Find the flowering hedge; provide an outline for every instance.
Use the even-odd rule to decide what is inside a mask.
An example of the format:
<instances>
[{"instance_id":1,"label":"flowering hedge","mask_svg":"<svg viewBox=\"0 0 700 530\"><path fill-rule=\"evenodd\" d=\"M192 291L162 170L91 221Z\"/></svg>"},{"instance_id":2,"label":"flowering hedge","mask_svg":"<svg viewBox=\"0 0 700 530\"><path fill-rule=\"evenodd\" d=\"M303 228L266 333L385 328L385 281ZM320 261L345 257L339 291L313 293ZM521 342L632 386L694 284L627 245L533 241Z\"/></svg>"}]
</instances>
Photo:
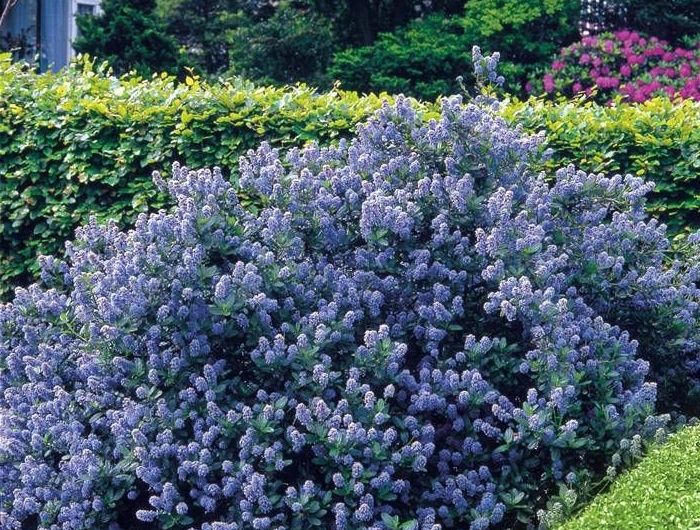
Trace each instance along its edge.
<instances>
[{"instance_id":1,"label":"flowering hedge","mask_svg":"<svg viewBox=\"0 0 700 530\"><path fill-rule=\"evenodd\" d=\"M3 528L117 529L159 528L218 530L257 529L417 529L514 527L534 518L534 511L561 492L567 507L573 502L569 485L586 482L639 448L640 436L655 433L667 420L653 412L697 407L700 247L692 261L671 260L663 227L644 216L644 196L653 186L633 177L590 175L568 167L557 172L553 184L528 169L539 158L541 136L528 137L496 115L490 102L463 103L456 97L444 99L439 119L430 119L403 97L383 107L351 140L326 149L314 145L282 154L264 143L240 162L240 189L233 187L218 169L194 171L175 165L170 180L154 179L177 203L170 211L140 215L133 230L122 232L114 225L86 224L67 247L66 261L44 257L41 283L18 291L13 303L0 306L0 516ZM259 208L243 209L238 194L254 197Z\"/></svg>"},{"instance_id":2,"label":"flowering hedge","mask_svg":"<svg viewBox=\"0 0 700 530\"><path fill-rule=\"evenodd\" d=\"M659 95L700 100L700 47L696 45L689 49L674 47L655 37L647 37L634 31L622 30L616 32L584 37L581 41L563 49L544 75L530 83L529 90L537 92L558 93L570 96L583 92L590 96L595 88L597 101L606 102L620 95L634 102L642 102Z\"/></svg>"}]
</instances>

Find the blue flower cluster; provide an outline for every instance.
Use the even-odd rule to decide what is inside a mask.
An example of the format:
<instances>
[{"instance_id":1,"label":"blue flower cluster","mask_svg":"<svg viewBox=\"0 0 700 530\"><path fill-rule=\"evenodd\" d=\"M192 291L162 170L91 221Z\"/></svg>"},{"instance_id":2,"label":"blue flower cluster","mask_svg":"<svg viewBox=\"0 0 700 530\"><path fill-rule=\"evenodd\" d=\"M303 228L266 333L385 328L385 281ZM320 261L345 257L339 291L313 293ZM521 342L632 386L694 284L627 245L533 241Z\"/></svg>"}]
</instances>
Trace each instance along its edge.
<instances>
[{"instance_id":1,"label":"blue flower cluster","mask_svg":"<svg viewBox=\"0 0 700 530\"><path fill-rule=\"evenodd\" d=\"M488 106L445 98L440 119L426 120L402 97L359 128L355 139L329 148L311 146L281 155L265 144L241 161L240 188L234 188L219 172L174 166L171 180L153 179L177 201L172 211L141 216L129 232L91 222L67 246L66 262L44 257L41 284L17 290L14 302L0 306L0 527L4 529L125 530L144 528L232 530L512 528L531 518L561 486L603 476L613 454L637 435L653 434L666 421L655 410L670 411L700 387L698 262L671 259L664 227L643 216L644 195L653 187L634 177L590 175L565 167L552 182L527 170L540 151L541 140L509 127ZM257 205L243 208L238 198L243 194Z\"/></svg>"}]
</instances>

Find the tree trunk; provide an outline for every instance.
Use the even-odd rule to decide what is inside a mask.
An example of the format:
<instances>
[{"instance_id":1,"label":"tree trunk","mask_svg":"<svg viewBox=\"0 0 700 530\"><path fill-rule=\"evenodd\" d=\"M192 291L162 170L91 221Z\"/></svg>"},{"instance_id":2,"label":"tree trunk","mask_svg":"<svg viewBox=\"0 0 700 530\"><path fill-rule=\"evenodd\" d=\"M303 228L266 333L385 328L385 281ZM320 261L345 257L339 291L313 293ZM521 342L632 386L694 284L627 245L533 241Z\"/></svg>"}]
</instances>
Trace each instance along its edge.
<instances>
[{"instance_id":1,"label":"tree trunk","mask_svg":"<svg viewBox=\"0 0 700 530\"><path fill-rule=\"evenodd\" d=\"M374 40L375 34L371 18L370 0L349 0L349 4L350 16L354 21L358 31L360 44L365 45L371 44Z\"/></svg>"}]
</instances>

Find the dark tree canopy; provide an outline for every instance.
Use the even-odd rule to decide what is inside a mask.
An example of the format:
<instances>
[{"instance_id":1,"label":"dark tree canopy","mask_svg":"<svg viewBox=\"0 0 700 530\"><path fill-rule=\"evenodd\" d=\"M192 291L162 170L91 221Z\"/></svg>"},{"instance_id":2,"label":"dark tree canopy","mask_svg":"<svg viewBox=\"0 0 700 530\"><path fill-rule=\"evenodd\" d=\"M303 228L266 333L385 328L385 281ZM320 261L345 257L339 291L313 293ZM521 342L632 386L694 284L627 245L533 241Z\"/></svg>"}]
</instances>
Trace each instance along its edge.
<instances>
[{"instance_id":1,"label":"dark tree canopy","mask_svg":"<svg viewBox=\"0 0 700 530\"><path fill-rule=\"evenodd\" d=\"M700 33L700 0L626 0L627 16L628 25L634 29L640 30L669 41L679 43L683 37Z\"/></svg>"},{"instance_id":2,"label":"dark tree canopy","mask_svg":"<svg viewBox=\"0 0 700 530\"><path fill-rule=\"evenodd\" d=\"M243 18L241 10L242 2L238 0L161 0L159 3L169 34L173 36L185 51L191 65L209 74L216 74L229 67L229 44L226 38L227 31L241 23Z\"/></svg>"},{"instance_id":3,"label":"dark tree canopy","mask_svg":"<svg viewBox=\"0 0 700 530\"><path fill-rule=\"evenodd\" d=\"M625 28L641 31L676 44L680 44L684 38L700 33L700 1L696 0L583 0L582 5L582 17L585 29L594 33L606 30Z\"/></svg>"},{"instance_id":4,"label":"dark tree canopy","mask_svg":"<svg viewBox=\"0 0 700 530\"><path fill-rule=\"evenodd\" d=\"M323 73L332 52L351 46L366 45L374 42L380 32L391 31L428 12L457 13L463 6L463 0L235 0L157 0L158 10L166 21L168 32L175 37L186 53L191 64L209 74L218 74L230 67L236 73L248 72L257 79L287 82L298 71L300 76L290 80L311 80Z\"/></svg>"},{"instance_id":5,"label":"dark tree canopy","mask_svg":"<svg viewBox=\"0 0 700 530\"><path fill-rule=\"evenodd\" d=\"M176 41L167 33L164 23L155 15L156 0L104 0L101 5L102 13L98 16L82 16L77 19L80 34L74 43L74 49L80 53L87 53L108 62L117 73L133 71L146 76L154 71L176 71L179 63L179 54Z\"/></svg>"}]
</instances>

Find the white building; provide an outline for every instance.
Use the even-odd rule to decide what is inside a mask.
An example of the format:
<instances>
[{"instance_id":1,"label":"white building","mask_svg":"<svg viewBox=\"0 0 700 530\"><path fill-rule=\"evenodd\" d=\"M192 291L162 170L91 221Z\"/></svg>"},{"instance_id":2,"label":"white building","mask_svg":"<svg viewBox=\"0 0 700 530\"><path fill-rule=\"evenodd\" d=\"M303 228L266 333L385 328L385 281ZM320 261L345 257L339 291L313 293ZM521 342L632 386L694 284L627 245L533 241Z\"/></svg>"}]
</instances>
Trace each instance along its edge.
<instances>
[{"instance_id":1,"label":"white building","mask_svg":"<svg viewBox=\"0 0 700 530\"><path fill-rule=\"evenodd\" d=\"M8 16L0 28L0 46L5 49L11 48L17 57L34 62L38 56L41 72L50 69L56 70L66 65L74 54L72 44L78 34L78 30L75 20L78 14L99 14L100 0L0 0L0 4L3 8L9 1L11 6Z\"/></svg>"}]
</instances>

